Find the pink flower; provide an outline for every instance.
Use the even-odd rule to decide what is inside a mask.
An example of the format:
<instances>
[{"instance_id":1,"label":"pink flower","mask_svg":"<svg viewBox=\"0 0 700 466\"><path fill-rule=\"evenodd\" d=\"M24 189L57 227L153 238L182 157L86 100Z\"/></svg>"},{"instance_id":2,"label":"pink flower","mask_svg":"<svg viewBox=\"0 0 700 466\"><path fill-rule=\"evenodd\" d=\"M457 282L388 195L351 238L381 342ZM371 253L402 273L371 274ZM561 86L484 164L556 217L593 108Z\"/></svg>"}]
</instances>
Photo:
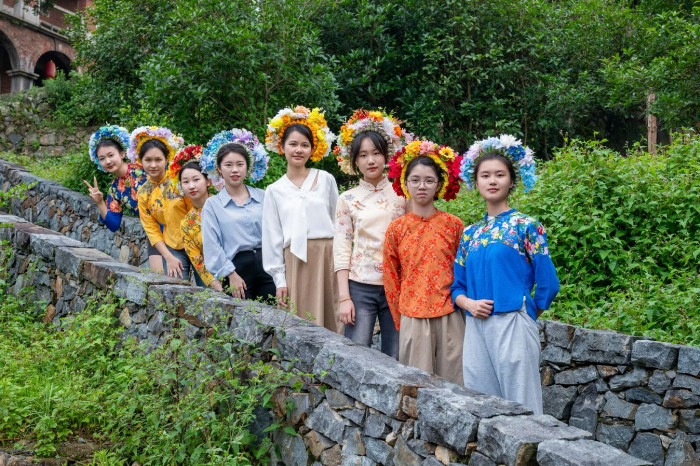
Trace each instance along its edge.
<instances>
[{"instance_id":1,"label":"pink flower","mask_svg":"<svg viewBox=\"0 0 700 466\"><path fill-rule=\"evenodd\" d=\"M422 141L420 145L419 153L421 154L425 154L430 153L435 151L435 144L431 141Z\"/></svg>"}]
</instances>

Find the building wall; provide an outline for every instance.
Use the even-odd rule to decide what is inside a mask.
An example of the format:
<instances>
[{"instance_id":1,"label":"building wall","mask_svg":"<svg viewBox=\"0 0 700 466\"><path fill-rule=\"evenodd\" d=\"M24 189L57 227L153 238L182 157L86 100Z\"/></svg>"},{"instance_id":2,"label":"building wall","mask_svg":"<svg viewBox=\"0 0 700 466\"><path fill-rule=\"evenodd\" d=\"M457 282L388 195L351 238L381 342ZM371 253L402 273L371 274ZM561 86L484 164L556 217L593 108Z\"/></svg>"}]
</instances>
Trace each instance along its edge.
<instances>
[{"instance_id":1,"label":"building wall","mask_svg":"<svg viewBox=\"0 0 700 466\"><path fill-rule=\"evenodd\" d=\"M15 92L31 87L38 79L40 83L44 69L39 59L45 54L51 54L54 61L71 62L75 59L75 51L63 34L62 29L67 26L65 19L66 13L78 11L92 4L92 0L57 0L54 6L45 14L35 14L32 9L23 6L23 1L3 0L0 6L0 46L10 58L9 67L0 62L0 93ZM5 84L9 77L12 86ZM37 64L39 69L37 74Z\"/></svg>"}]
</instances>

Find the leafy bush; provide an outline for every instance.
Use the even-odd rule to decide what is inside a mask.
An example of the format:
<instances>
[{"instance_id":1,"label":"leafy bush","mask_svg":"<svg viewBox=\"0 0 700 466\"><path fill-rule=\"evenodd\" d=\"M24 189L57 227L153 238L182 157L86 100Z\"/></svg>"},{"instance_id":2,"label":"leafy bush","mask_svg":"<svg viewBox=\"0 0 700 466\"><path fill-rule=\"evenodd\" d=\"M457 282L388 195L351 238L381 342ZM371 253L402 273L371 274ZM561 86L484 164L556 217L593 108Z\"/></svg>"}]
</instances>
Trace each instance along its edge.
<instances>
[{"instance_id":1,"label":"leafy bush","mask_svg":"<svg viewBox=\"0 0 700 466\"><path fill-rule=\"evenodd\" d=\"M525 196L519 189L511 199L511 205L536 218L547 227L552 256L562 284L562 289L548 317L561 319L576 325L603 327L626 333L691 344L700 344L699 326L692 317L700 305L700 238L697 234L700 223L700 135L680 137L656 156L640 152L625 158L604 146L602 141L571 141L555 153L555 159L543 164L536 188ZM470 222L482 217L485 207L477 194L466 192L454 203L445 205L445 209Z\"/></svg>"},{"instance_id":2,"label":"leafy bush","mask_svg":"<svg viewBox=\"0 0 700 466\"><path fill-rule=\"evenodd\" d=\"M260 350L242 346L227 334L216 331L204 342L188 342L178 332L150 354L132 340L123 341L120 337L123 330L115 316L123 307L122 301L102 296L91 296L84 312L63 321L59 332L40 323L41 304L9 294L6 277L0 277L0 368L0 400L0 429L4 440L36 440L33 448L39 456L54 456L60 442L81 436L113 447L94 456L96 464L179 464L186 465L225 464L260 464L267 460L271 445L268 439L258 440L251 430L257 407L267 406L275 388L286 381L285 375L262 360Z\"/></svg>"}]
</instances>

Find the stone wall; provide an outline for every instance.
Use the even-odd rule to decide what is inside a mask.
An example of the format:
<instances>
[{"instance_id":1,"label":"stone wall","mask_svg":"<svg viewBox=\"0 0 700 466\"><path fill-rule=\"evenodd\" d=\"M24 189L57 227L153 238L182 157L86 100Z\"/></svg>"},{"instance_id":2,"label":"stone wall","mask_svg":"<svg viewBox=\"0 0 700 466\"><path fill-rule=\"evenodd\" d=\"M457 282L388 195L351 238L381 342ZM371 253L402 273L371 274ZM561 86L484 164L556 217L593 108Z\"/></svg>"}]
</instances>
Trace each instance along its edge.
<instances>
[{"instance_id":1,"label":"stone wall","mask_svg":"<svg viewBox=\"0 0 700 466\"><path fill-rule=\"evenodd\" d=\"M552 321L539 321L542 349L541 370L545 413L588 432L592 439L607 443L656 464L661 464L678 456L678 452L694 450L697 457L700 451L700 349L662 343L612 332L582 329ZM85 243L122 262L138 265L146 261L145 235L137 218L124 217L120 231L113 233L97 222L97 208L88 197L69 190L57 183L41 179L29 173L24 168L0 160L0 186L3 190L20 183L38 183L24 199L12 201L11 213ZM65 304L69 313L72 306L64 300L55 304L60 317ZM80 296L88 290L84 287L77 290L78 310L82 304ZM142 326L136 334L143 338L149 338ZM160 283L164 278L156 275L148 278ZM135 316L136 321L152 316ZM44 290L42 299L49 300ZM69 291L73 292L74 285L69 285Z\"/></svg>"},{"instance_id":2,"label":"stone wall","mask_svg":"<svg viewBox=\"0 0 700 466\"><path fill-rule=\"evenodd\" d=\"M12 201L7 211L36 224L66 235L66 236L83 242L107 254L118 261L138 266L147 261L146 236L138 218L124 216L119 230L114 234L98 221L99 212L95 204L88 196L72 191L58 183L40 178L30 173L21 166L0 160L0 189L5 191L10 187L24 183L28 185L36 184L23 198Z\"/></svg>"},{"instance_id":3,"label":"stone wall","mask_svg":"<svg viewBox=\"0 0 700 466\"><path fill-rule=\"evenodd\" d=\"M96 291L110 289L125 302L119 318L126 335L156 345L169 334L175 322L185 326L185 335L191 339L199 339L214 325L223 325L238 339L265 348L276 348L279 355L277 363L303 379L302 389L295 391L291 386L277 391L273 398L276 408L265 415L294 427L298 435L273 434L280 453L273 461L291 465L317 464L328 465L495 465L500 464L587 465L598 464L635 465L650 464L603 443L594 441L591 432L563 423L548 415L533 415L524 407L512 402L474 392L399 363L377 351L357 345L338 335L276 308L230 298L222 294L190 286L178 280L154 274L120 262L84 243L9 215L0 215L0 239L10 242L12 252L4 269L4 278L10 282L15 293L33 286L34 299L47 301L45 321L59 323L61 319L84 309L86 297ZM310 381L305 374L314 374Z\"/></svg>"},{"instance_id":4,"label":"stone wall","mask_svg":"<svg viewBox=\"0 0 700 466\"><path fill-rule=\"evenodd\" d=\"M50 110L42 91L33 91L9 95L0 101L0 151L11 151L40 156L51 156L84 151L90 136L96 128L82 128L63 131L45 126L44 121Z\"/></svg>"},{"instance_id":5,"label":"stone wall","mask_svg":"<svg viewBox=\"0 0 700 466\"><path fill-rule=\"evenodd\" d=\"M541 322L543 348L541 362L541 371L545 412L567 423L592 433L594 438L658 465L667 464L679 455L695 456L693 464L699 464L700 446L700 348L669 344L607 331L582 329L552 321Z\"/></svg>"}]
</instances>

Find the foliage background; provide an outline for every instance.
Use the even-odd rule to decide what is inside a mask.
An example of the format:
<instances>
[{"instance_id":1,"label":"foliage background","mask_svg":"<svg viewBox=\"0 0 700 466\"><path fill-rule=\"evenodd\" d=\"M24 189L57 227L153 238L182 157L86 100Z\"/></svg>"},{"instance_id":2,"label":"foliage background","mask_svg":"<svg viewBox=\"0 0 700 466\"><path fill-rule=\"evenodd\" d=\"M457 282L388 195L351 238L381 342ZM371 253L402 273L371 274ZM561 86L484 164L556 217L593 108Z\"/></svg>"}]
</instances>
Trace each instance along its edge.
<instances>
[{"instance_id":1,"label":"foliage background","mask_svg":"<svg viewBox=\"0 0 700 466\"><path fill-rule=\"evenodd\" d=\"M657 155L651 155L636 148L626 158L604 146L603 141L570 140L554 153L554 159L542 165L537 186L526 195L520 188L511 197L510 205L536 218L547 228L551 256L561 283L561 290L551 309L543 314L543 318L560 320L588 328L606 328L633 335L645 336L664 341L700 346L700 260L700 238L697 233L700 222L700 135L677 135L677 139ZM464 189L455 202L446 203L441 207L462 218L466 224L479 220L485 212L485 204L478 194Z\"/></svg>"},{"instance_id":2,"label":"foliage background","mask_svg":"<svg viewBox=\"0 0 700 466\"><path fill-rule=\"evenodd\" d=\"M413 132L464 151L473 140L501 131L519 135L545 159L567 138L606 138L607 145L620 151L645 137L646 94L653 90L658 96L653 108L667 137L668 131L700 122L700 89L695 78L700 62L698 51L700 6L695 2L679 3L666 0L489 0L447 1L411 0L265 0L254 2L144 0L97 0L94 7L72 19L71 37L78 51L78 64L89 72L73 78L77 91L63 98L58 109L75 122L120 123L132 128L146 122L168 124L183 134L188 142L205 143L214 132L235 126L246 127L262 136L266 120L282 107L297 103L325 108L334 130L356 108L386 107L408 123ZM99 25L88 35L89 24Z\"/></svg>"}]
</instances>

